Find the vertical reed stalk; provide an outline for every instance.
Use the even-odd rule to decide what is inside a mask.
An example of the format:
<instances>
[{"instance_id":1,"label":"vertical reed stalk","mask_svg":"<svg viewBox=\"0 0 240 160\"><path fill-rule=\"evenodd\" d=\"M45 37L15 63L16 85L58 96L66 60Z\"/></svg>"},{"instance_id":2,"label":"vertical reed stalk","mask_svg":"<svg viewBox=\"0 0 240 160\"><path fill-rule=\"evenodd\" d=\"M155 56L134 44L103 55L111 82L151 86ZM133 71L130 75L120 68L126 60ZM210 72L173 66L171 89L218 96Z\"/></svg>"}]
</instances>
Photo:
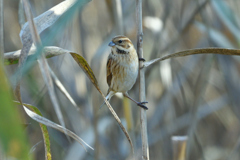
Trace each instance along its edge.
<instances>
[{"instance_id":1,"label":"vertical reed stalk","mask_svg":"<svg viewBox=\"0 0 240 160\"><path fill-rule=\"evenodd\" d=\"M173 160L186 160L186 149L187 141L188 137L186 136L172 136L173 153Z\"/></svg>"},{"instance_id":2,"label":"vertical reed stalk","mask_svg":"<svg viewBox=\"0 0 240 160\"><path fill-rule=\"evenodd\" d=\"M142 159L145 160L149 160L149 152L148 141L147 128L147 124L146 109L145 111L142 107L141 109L141 113L140 122L141 128L142 146ZM136 6L137 24L138 28L137 31L137 51L139 58L143 58L143 50L142 46L143 42L143 38L142 19L142 0L136 0ZM144 69L140 69L139 74L140 79L139 94L139 98L141 102L145 101L145 73ZM139 68L141 68L143 67L143 63L141 60L140 63Z\"/></svg>"}]
</instances>

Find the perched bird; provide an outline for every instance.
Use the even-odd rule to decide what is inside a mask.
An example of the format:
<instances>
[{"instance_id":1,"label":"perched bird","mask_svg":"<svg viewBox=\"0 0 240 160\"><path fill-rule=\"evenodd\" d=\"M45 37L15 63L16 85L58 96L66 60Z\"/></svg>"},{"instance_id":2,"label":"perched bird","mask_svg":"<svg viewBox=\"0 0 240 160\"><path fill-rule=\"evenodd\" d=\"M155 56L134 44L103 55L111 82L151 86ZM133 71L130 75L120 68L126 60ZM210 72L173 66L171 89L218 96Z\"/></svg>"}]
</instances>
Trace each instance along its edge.
<instances>
[{"instance_id":1,"label":"perched bird","mask_svg":"<svg viewBox=\"0 0 240 160\"><path fill-rule=\"evenodd\" d=\"M108 92L106 98L109 102L110 99L115 93L120 92L124 95L123 96L128 98L134 102L139 106L145 109L148 109L144 104L148 102L138 102L130 97L127 92L132 88L136 81L138 75L139 65L139 61L137 53L130 39L125 36L115 36L109 44L111 48L111 52L108 57L107 64L107 83L109 87Z\"/></svg>"}]
</instances>

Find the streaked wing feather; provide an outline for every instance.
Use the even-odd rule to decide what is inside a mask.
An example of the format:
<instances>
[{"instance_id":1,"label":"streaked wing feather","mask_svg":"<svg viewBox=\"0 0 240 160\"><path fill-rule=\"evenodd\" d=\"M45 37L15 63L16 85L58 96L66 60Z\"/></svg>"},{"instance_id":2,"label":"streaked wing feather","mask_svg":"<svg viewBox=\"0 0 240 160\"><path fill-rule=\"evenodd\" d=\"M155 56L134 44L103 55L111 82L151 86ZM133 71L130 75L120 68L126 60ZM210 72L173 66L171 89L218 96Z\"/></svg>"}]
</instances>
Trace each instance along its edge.
<instances>
[{"instance_id":1,"label":"streaked wing feather","mask_svg":"<svg viewBox=\"0 0 240 160\"><path fill-rule=\"evenodd\" d=\"M108 58L107 65L107 78L106 76L107 80L107 83L109 87L111 86L112 76L111 68L113 59L109 56Z\"/></svg>"}]
</instances>

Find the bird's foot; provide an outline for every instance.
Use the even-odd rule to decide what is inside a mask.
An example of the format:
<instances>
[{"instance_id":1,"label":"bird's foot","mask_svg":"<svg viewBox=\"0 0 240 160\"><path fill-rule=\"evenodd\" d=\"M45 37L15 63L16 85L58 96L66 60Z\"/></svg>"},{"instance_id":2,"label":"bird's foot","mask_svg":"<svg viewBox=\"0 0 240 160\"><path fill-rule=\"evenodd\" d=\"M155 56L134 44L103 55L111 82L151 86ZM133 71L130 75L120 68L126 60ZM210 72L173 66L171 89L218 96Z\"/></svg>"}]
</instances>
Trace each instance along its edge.
<instances>
[{"instance_id":1,"label":"bird's foot","mask_svg":"<svg viewBox=\"0 0 240 160\"><path fill-rule=\"evenodd\" d=\"M139 58L139 61L141 61L145 62L146 60L143 58Z\"/></svg>"},{"instance_id":2,"label":"bird's foot","mask_svg":"<svg viewBox=\"0 0 240 160\"><path fill-rule=\"evenodd\" d=\"M138 102L137 105L143 108L143 109L148 110L148 106L147 108L144 104L149 103L145 101L146 102Z\"/></svg>"}]
</instances>

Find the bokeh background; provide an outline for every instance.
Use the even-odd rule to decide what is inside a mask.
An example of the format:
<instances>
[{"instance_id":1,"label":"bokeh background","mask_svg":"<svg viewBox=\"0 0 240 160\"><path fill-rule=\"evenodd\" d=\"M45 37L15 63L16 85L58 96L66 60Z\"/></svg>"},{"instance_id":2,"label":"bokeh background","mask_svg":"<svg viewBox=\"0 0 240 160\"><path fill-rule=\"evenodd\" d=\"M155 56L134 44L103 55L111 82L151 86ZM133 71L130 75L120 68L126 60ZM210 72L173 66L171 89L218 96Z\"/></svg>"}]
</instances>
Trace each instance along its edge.
<instances>
[{"instance_id":1,"label":"bokeh background","mask_svg":"<svg viewBox=\"0 0 240 160\"><path fill-rule=\"evenodd\" d=\"M188 142L190 160L239 160L240 134L240 97L240 87L239 83L240 75L240 58L236 56L210 55L195 55L181 58L175 58L157 63L145 69L146 73L146 99L149 103L147 112L149 149L150 159L157 160L173 160L173 155L171 137L176 136L192 135ZM239 0L143 0L143 31L144 35L143 48L144 57L147 61L169 54L188 49L214 47L239 49L240 42L240 21ZM55 88L67 128L77 134L94 147L95 151L86 152L76 141L68 139L64 134L49 128L52 154L53 159L63 160L91 160L95 159L108 160L116 160L131 159L131 148L123 133L106 106L99 108L103 101L100 95L83 72L70 55L66 54L48 59L48 63L78 105L79 111L67 99L57 88ZM106 95L108 87L106 81L106 62L110 49L107 45L115 35L123 34L129 37L136 47L137 29L135 7L135 1L123 0L119 1L111 0L93 0L86 5L69 20L55 37L51 37L51 45L74 51L84 57L92 68L102 90ZM23 101L38 107L45 117L59 124L39 68L37 62L28 73L23 76L21 90ZM140 160L141 154L140 111L138 106L119 95L113 97L110 102L127 129L134 144L136 155ZM19 0L4 0L4 39L5 53L21 49L22 45L19 36L22 22L18 18ZM37 122L30 119L23 111L24 122L29 124L26 130L30 146L34 146L34 159L39 160L44 159L44 147L41 130ZM35 17L61 2L60 0L30 0L32 11ZM138 81L129 92L130 96L138 101L139 87ZM15 72L17 65L5 66L9 77ZM42 38L47 37L52 30L51 27L41 34ZM122 20L118 11L122 11Z\"/></svg>"}]
</instances>

